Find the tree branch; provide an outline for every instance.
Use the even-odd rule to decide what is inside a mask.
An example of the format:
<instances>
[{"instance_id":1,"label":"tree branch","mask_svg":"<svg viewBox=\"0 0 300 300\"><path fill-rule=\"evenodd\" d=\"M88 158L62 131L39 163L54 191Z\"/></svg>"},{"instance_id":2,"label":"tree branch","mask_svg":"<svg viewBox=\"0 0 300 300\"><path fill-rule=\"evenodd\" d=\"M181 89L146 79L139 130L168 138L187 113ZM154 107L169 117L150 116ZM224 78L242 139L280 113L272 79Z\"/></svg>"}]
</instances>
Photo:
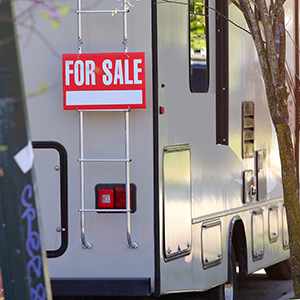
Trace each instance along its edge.
<instances>
[{"instance_id":1,"label":"tree branch","mask_svg":"<svg viewBox=\"0 0 300 300\"><path fill-rule=\"evenodd\" d=\"M279 7L275 13L275 20L277 20L276 25L277 29L279 26L279 43L280 41L279 47L279 51L278 64L280 75L280 80L281 84L285 84L285 71L286 51L286 40L285 29L283 25L284 24L285 24L284 20L285 18L284 11L283 7Z\"/></svg>"},{"instance_id":2,"label":"tree branch","mask_svg":"<svg viewBox=\"0 0 300 300\"><path fill-rule=\"evenodd\" d=\"M239 0L242 7L245 18L247 23L251 29L252 35L257 52L261 67L263 78L266 88L266 93L268 101L269 109L271 114L272 120L276 114L277 116L276 109L276 96L274 92L272 78L270 75L270 68L268 60L264 42L262 38L260 29L254 12L250 5L249 1L245 0Z\"/></svg>"},{"instance_id":3,"label":"tree branch","mask_svg":"<svg viewBox=\"0 0 300 300\"><path fill-rule=\"evenodd\" d=\"M288 112L286 103L287 99L287 93L285 85L285 80L283 81L281 80L281 76L277 57L275 43L275 39L273 34L273 30L272 21L269 16L268 9L265 0L256 0L257 5L262 13L261 16L266 38L267 46L266 48L268 61L273 84L274 85L277 101L276 100L277 106L277 113L280 116L288 116ZM285 54L281 54L284 58L283 64L285 67ZM285 53L285 47L283 50Z\"/></svg>"},{"instance_id":4,"label":"tree branch","mask_svg":"<svg viewBox=\"0 0 300 300\"><path fill-rule=\"evenodd\" d=\"M251 35L251 32L250 32L246 29L239 25L234 22L218 11L214 8L209 6L194 4L190 4L176 1L170 0L162 0L161 2L157 2L155 3L156 5L161 4L171 3L176 4L188 6L201 6L209 9L213 11L220 16L221 16L227 20L228 22L232 24L238 28Z\"/></svg>"}]
</instances>

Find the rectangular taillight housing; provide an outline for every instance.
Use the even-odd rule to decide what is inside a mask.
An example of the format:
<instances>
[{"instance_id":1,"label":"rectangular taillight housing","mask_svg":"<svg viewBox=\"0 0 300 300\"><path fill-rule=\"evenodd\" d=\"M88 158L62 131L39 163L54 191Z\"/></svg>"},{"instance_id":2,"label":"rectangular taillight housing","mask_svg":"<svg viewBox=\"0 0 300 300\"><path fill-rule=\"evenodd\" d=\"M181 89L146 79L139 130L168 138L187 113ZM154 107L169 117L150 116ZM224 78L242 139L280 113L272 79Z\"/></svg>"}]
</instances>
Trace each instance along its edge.
<instances>
[{"instance_id":1,"label":"rectangular taillight housing","mask_svg":"<svg viewBox=\"0 0 300 300\"><path fill-rule=\"evenodd\" d=\"M95 187L95 192L96 204L95 202L96 209L126 209L126 191L125 184L97 184ZM136 188L135 184L130 184L130 203L131 213L136 212Z\"/></svg>"}]
</instances>

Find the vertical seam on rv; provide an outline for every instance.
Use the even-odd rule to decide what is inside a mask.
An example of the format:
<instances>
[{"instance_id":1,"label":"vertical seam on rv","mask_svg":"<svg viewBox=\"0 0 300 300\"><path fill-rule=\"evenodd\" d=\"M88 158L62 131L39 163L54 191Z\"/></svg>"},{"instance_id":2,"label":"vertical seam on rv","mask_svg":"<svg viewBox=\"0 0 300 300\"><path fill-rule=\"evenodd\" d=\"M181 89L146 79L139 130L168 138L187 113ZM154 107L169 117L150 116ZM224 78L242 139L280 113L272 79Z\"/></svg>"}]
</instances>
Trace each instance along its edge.
<instances>
[{"instance_id":1,"label":"vertical seam on rv","mask_svg":"<svg viewBox=\"0 0 300 300\"><path fill-rule=\"evenodd\" d=\"M228 21L226 17L228 17L228 1L217 1L216 4L217 15L216 16L216 143L223 145L228 145L229 134L228 130L229 126L229 91L228 58Z\"/></svg>"},{"instance_id":2,"label":"vertical seam on rv","mask_svg":"<svg viewBox=\"0 0 300 300\"><path fill-rule=\"evenodd\" d=\"M152 6L151 10L152 14L152 68L153 72L152 76L153 100L153 162L153 168L154 200L154 248L155 272L154 276L155 280L154 286L155 292L155 296L159 296L161 287L160 284L160 239L159 222L160 218L159 209L159 178L158 174L159 170L158 165L158 121L159 123L158 116L158 66L157 29L157 11L156 0L152 0Z\"/></svg>"}]
</instances>

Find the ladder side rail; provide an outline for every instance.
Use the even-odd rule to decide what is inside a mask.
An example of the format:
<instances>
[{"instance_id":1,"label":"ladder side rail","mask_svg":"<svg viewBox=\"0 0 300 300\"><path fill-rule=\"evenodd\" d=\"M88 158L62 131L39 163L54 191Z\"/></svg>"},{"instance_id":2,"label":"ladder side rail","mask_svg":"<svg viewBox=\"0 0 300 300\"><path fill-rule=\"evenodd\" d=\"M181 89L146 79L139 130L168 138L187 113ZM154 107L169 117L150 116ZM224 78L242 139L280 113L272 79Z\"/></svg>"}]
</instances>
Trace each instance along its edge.
<instances>
[{"instance_id":1,"label":"ladder side rail","mask_svg":"<svg viewBox=\"0 0 300 300\"><path fill-rule=\"evenodd\" d=\"M128 25L128 20L127 16L128 16L127 12L124 12L123 15L123 49L124 53L128 52L128 45L127 41L128 37L127 36L128 28L127 23ZM127 10L129 6L128 5L128 0L123 0L123 10L125 11Z\"/></svg>"},{"instance_id":2,"label":"ladder side rail","mask_svg":"<svg viewBox=\"0 0 300 300\"><path fill-rule=\"evenodd\" d=\"M80 161L80 208L83 209L85 208L85 186L84 165L84 161ZM84 117L83 112L79 112L79 156L81 160L84 159L84 146L83 125ZM91 249L93 245L86 241L85 232L85 212L81 210L80 215L81 240L83 250L84 249ZM77 17L77 50L78 54L82 54L82 14L78 12ZM77 0L77 10L80 11L82 7L82 0Z\"/></svg>"},{"instance_id":3,"label":"ladder side rail","mask_svg":"<svg viewBox=\"0 0 300 300\"><path fill-rule=\"evenodd\" d=\"M126 211L127 209L126 216L127 236L128 247L131 249L135 249L139 247L137 242L133 242L131 238L131 222L130 201L130 171L129 150L129 113L128 111L124 113L125 115L125 159L128 159L125 163L125 171L126 201Z\"/></svg>"},{"instance_id":4,"label":"ladder side rail","mask_svg":"<svg viewBox=\"0 0 300 300\"><path fill-rule=\"evenodd\" d=\"M93 245L90 243L86 241L85 232L85 210L84 212L85 206L85 186L84 161L80 161L80 210L81 208L80 215L80 220L81 236L82 248L85 249L91 249ZM79 137L80 151L79 155L81 160L84 158L84 147L83 138L84 140L83 131L83 123L84 119L83 116L83 112L79 112L79 127L80 133Z\"/></svg>"},{"instance_id":5,"label":"ladder side rail","mask_svg":"<svg viewBox=\"0 0 300 300\"><path fill-rule=\"evenodd\" d=\"M82 15L81 13L77 13L77 50L78 54L81 54L82 52ZM77 11L81 11L82 5L82 0L77 0Z\"/></svg>"},{"instance_id":6,"label":"ladder side rail","mask_svg":"<svg viewBox=\"0 0 300 300\"><path fill-rule=\"evenodd\" d=\"M131 249L137 249L139 245L138 244L137 242L133 242L131 236L131 223L130 200L130 161L125 161L125 175L126 197L126 211L127 209L126 216L127 237L128 247ZM128 41L127 43L128 35L127 37L128 29L128 13L124 11L123 15L123 49L124 53L128 53ZM123 114L125 114L125 160L129 160L129 111L127 111ZM125 11L128 10L129 6L128 4L128 0L123 0L123 10Z\"/></svg>"}]
</instances>

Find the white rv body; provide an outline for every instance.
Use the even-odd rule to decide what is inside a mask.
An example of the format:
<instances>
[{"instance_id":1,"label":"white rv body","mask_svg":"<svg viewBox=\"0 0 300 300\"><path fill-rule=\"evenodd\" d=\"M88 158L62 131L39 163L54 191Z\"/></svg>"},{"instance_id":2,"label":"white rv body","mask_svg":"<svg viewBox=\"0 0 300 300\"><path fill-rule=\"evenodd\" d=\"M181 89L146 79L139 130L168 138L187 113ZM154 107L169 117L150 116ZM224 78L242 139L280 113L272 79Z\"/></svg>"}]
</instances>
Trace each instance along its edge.
<instances>
[{"instance_id":1,"label":"white rv body","mask_svg":"<svg viewBox=\"0 0 300 300\"><path fill-rule=\"evenodd\" d=\"M65 1L70 7L70 12L61 18L58 29L51 28L51 21L43 18L43 8L36 5L31 14L21 15L31 3L15 2L20 49L31 137L34 142L35 166L46 248L53 253L48 262L54 295L158 295L178 292L205 291L227 282L230 247L235 242L233 235L246 243L242 254L235 255L244 259L244 273L251 273L289 258L287 227L282 191L279 156L275 132L270 120L258 58L250 35L229 23L229 71L228 140L223 143L216 143L217 119L217 100L216 21L217 13L209 8L209 87L206 93L191 93L189 79L189 27L188 0L176 1L155 1L143 0L129 10L128 17L128 48L130 52L144 52L146 73L146 109L129 110L130 182L136 184L136 211L130 215L131 240L138 243L138 249L130 249L127 242L126 213L84 212L84 232L86 241L93 245L89 250L82 247L81 206L80 132L80 113L75 110L63 110L61 55L68 53L77 53L77 15L74 1ZM85 158L116 159L125 157L125 113L118 111L84 111L83 116L83 141ZM91 13L82 15L82 53L107 53L123 51L123 14ZM85 209L95 209L95 185L125 183L124 162L84 163L85 192ZM242 108L249 103L254 104L254 156L247 158L243 157L243 124ZM63 146L67 180L63 184L67 192L67 227L61 225L61 173L63 166L55 143ZM252 183L257 183L258 168L262 169L266 186L266 197L260 201L258 194L248 201L244 199L244 190L247 198ZM110 10L120 6L120 2L113 0L89 1L83 3L83 10ZM246 28L243 15L230 3L229 19ZM286 19L291 19L286 28L293 35L293 0L286 3ZM294 47L288 41L287 61L294 75ZM210 0L209 6L216 8L216 0ZM66 245L58 251L63 241Z\"/></svg>"}]
</instances>

